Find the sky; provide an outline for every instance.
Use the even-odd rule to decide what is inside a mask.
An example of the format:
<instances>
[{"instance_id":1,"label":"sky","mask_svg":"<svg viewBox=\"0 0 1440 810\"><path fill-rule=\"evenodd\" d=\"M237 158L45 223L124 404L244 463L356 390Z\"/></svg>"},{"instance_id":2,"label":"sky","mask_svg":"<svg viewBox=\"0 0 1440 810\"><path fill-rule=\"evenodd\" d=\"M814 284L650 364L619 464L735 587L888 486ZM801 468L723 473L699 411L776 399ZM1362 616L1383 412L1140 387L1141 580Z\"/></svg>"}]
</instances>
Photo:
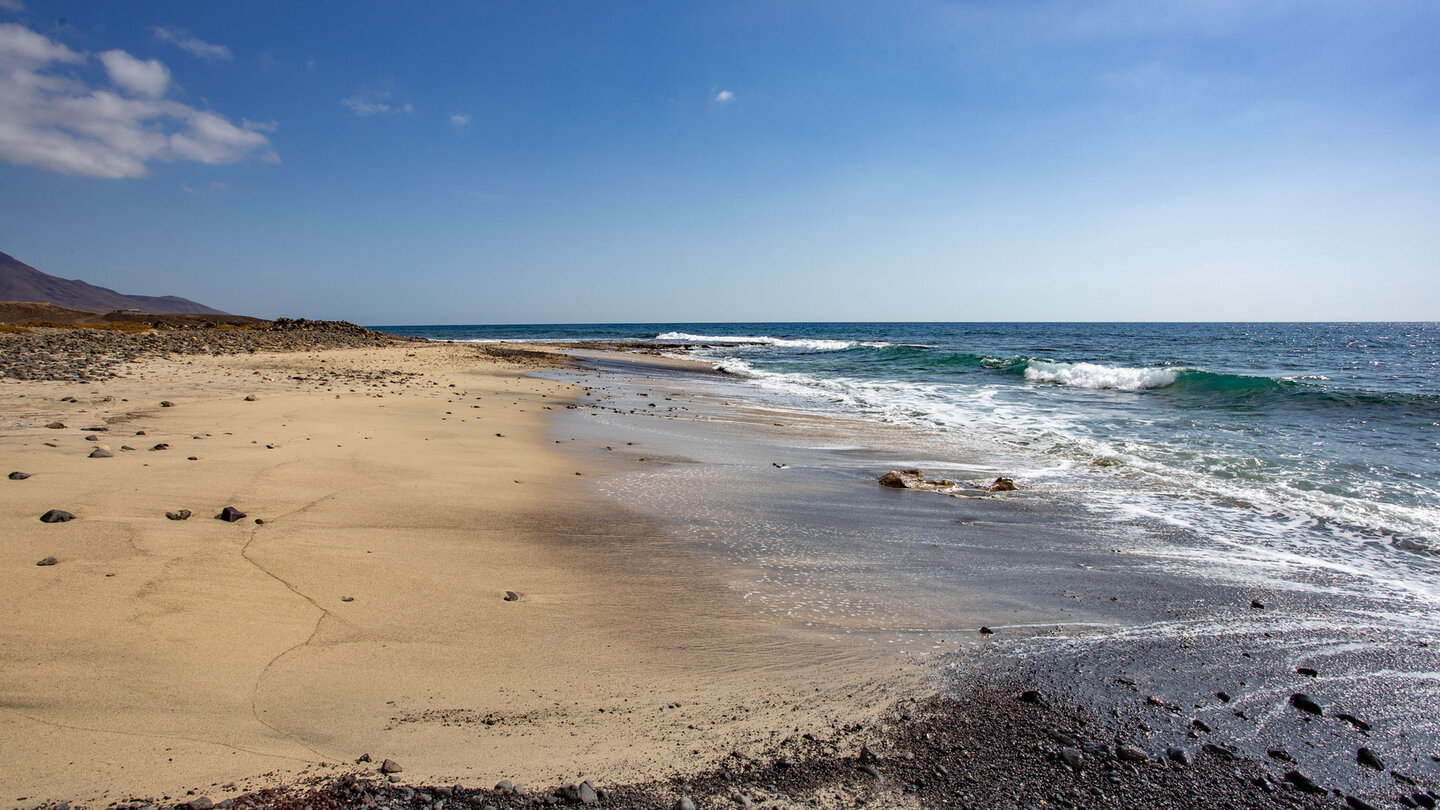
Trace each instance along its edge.
<instances>
[{"instance_id":1,"label":"sky","mask_svg":"<svg viewBox=\"0 0 1440 810\"><path fill-rule=\"evenodd\" d=\"M236 314L348 319L363 324L810 321L1437 320L1440 310L1440 5L1430 0L979 2L625 2L74 2L0 0L0 250L46 272L137 294L178 294Z\"/></svg>"}]
</instances>

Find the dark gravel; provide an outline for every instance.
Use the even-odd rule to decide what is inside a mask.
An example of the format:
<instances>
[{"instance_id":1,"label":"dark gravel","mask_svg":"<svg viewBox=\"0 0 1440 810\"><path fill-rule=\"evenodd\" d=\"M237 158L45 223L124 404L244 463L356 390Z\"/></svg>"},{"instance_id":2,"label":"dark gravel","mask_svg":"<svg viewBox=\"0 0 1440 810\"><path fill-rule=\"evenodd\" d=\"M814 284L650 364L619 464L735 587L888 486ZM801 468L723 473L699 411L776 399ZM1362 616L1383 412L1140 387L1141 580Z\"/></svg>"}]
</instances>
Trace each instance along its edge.
<instances>
[{"instance_id":1,"label":"dark gravel","mask_svg":"<svg viewBox=\"0 0 1440 810\"><path fill-rule=\"evenodd\" d=\"M1293 766L1247 759L1216 743L1186 747L1184 757L1138 748L1118 736L1114 723L1057 705L1019 684L967 679L940 695L895 703L880 724L792 736L760 755L731 754L718 762L700 763L687 775L630 784L608 784L597 778L593 795L581 785L559 785L525 791L505 781L495 786L425 785L392 782L364 757L355 772L339 778L278 786L230 798L216 805L273 810L492 808L499 810L587 804L603 807L669 810L688 797L697 808L773 807L1078 808L1332 808L1371 805L1364 799L1315 790L1313 781L1292 775ZM153 799L132 799L125 806L173 806Z\"/></svg>"}]
</instances>

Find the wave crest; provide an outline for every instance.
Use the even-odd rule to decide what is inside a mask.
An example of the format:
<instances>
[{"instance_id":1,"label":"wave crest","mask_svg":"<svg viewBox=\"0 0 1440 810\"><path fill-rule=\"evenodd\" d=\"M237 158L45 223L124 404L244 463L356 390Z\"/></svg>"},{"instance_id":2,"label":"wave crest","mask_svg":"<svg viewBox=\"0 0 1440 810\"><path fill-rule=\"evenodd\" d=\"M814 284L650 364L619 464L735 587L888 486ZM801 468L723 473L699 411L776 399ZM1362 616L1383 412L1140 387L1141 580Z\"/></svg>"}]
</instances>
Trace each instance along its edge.
<instances>
[{"instance_id":1,"label":"wave crest","mask_svg":"<svg viewBox=\"0 0 1440 810\"><path fill-rule=\"evenodd\" d=\"M1161 388L1174 384L1185 369L1176 367L1166 368L1138 368L1106 365L1082 362L1072 363L1041 361L1032 360L1025 369L1024 376L1026 380L1034 382L1046 382L1082 388L1132 391Z\"/></svg>"},{"instance_id":2,"label":"wave crest","mask_svg":"<svg viewBox=\"0 0 1440 810\"><path fill-rule=\"evenodd\" d=\"M766 336L717 336L699 335L673 331L657 335L654 340L695 343L746 345L765 345L814 351L842 351L861 345L860 341L823 339L789 339ZM880 346L885 344L866 343L865 346Z\"/></svg>"}]
</instances>

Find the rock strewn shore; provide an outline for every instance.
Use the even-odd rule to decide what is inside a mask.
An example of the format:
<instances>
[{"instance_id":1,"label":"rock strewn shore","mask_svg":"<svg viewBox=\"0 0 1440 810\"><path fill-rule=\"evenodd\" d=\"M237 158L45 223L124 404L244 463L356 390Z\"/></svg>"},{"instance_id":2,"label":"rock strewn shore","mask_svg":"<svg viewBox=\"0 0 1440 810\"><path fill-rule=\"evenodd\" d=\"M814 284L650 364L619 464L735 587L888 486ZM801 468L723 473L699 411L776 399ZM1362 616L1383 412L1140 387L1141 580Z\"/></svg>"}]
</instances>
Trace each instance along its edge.
<instances>
[{"instance_id":1,"label":"rock strewn shore","mask_svg":"<svg viewBox=\"0 0 1440 810\"><path fill-rule=\"evenodd\" d=\"M117 367L124 363L182 355L217 355L262 352L283 352L383 346L415 340L369 330L349 322L279 319L267 324L248 327L168 328L163 326L139 332L101 328L26 327L0 332L0 379L45 381L92 382L113 378Z\"/></svg>"},{"instance_id":2,"label":"rock strewn shore","mask_svg":"<svg viewBox=\"0 0 1440 810\"><path fill-rule=\"evenodd\" d=\"M529 787L504 780L493 787L407 783L401 764L379 757L356 764L362 769L338 778L322 777L214 801L206 796L134 799L112 805L117 808L239 808L243 810L295 810L299 808L520 810L561 805L680 810L684 808L771 807L1147 808L1242 807L1317 808L1345 806L1347 797L1312 793L1268 775L1265 768L1214 745L1183 759L1123 745L1105 722L1056 707L1017 684L971 683L962 691L922 700L901 700L878 725L792 735L759 755L734 754L695 771L638 783L610 784L598 776L579 784ZM1349 798L1348 807L1369 807L1363 800Z\"/></svg>"}]
</instances>

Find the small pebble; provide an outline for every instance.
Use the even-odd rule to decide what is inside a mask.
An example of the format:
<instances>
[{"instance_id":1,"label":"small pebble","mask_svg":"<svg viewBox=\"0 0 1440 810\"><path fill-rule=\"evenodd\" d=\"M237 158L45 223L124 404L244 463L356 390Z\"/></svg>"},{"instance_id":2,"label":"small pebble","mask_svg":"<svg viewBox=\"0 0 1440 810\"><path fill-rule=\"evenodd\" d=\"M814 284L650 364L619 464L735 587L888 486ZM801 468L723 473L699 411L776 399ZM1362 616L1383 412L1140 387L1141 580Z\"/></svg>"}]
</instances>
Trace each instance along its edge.
<instances>
[{"instance_id":1,"label":"small pebble","mask_svg":"<svg viewBox=\"0 0 1440 810\"><path fill-rule=\"evenodd\" d=\"M246 517L245 513L232 506L227 506L215 517L217 519L229 522L236 522Z\"/></svg>"}]
</instances>

